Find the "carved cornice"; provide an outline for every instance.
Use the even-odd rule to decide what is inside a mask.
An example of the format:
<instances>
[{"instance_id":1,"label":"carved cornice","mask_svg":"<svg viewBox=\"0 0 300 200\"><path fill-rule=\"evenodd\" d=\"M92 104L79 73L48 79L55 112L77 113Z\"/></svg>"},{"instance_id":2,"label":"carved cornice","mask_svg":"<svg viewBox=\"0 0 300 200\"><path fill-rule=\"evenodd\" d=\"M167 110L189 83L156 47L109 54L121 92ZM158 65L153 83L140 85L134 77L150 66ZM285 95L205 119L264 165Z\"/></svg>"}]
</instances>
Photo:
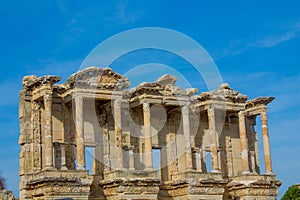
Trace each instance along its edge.
<instances>
[{"instance_id":1,"label":"carved cornice","mask_svg":"<svg viewBox=\"0 0 300 200\"><path fill-rule=\"evenodd\" d=\"M265 105L265 106L270 103L276 98L274 97L257 97L257 98L250 100L249 99L246 103L246 108L256 107L261 105Z\"/></svg>"},{"instance_id":2,"label":"carved cornice","mask_svg":"<svg viewBox=\"0 0 300 200\"><path fill-rule=\"evenodd\" d=\"M60 77L56 76L48 75L50 76L43 76L39 77L35 76L26 76L24 77L22 82L23 88L24 89L30 90L41 87L43 85L51 85L51 86L60 81L61 79Z\"/></svg>"}]
</instances>

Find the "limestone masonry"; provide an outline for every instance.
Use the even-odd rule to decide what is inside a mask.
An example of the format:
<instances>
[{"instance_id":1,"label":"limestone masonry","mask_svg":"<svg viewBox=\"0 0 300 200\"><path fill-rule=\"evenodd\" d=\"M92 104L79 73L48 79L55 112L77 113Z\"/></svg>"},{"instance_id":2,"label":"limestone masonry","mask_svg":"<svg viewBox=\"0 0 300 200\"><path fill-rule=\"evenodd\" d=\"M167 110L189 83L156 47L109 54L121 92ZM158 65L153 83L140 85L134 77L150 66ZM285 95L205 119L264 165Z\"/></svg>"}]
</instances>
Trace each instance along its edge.
<instances>
[{"instance_id":1,"label":"limestone masonry","mask_svg":"<svg viewBox=\"0 0 300 200\"><path fill-rule=\"evenodd\" d=\"M20 199L49 200L107 200L139 200L143 199L152 200L156 199L165 200L173 199L180 200L220 200L224 199L257 200L276 200L277 189L281 184L273 173L272 168L268 128L267 105L275 98L271 97L259 97L248 101L248 97L231 88L226 82L217 89L196 95L197 89L192 88L184 90L175 85L177 78L166 74L153 83L143 83L132 89L128 89L130 80L108 68L89 67L70 76L64 84L57 84L61 79L56 76L26 76L23 80L23 88L20 93L19 117L20 123ZM259 161L258 142L262 137L264 162ZM255 129L256 120L259 115L261 127ZM152 165L158 161L161 165L157 171ZM265 171L261 171L261 165L265 165ZM93 166L88 171L87 166Z\"/></svg>"}]
</instances>

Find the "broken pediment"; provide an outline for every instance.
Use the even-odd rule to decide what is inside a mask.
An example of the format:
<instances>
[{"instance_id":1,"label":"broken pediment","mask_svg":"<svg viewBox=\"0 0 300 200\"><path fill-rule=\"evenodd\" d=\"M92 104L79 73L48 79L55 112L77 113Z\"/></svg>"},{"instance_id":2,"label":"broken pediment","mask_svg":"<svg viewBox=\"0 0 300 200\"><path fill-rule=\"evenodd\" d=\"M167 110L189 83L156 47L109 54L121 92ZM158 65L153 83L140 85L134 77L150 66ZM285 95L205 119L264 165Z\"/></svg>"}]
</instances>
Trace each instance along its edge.
<instances>
[{"instance_id":1,"label":"broken pediment","mask_svg":"<svg viewBox=\"0 0 300 200\"><path fill-rule=\"evenodd\" d=\"M150 82L144 82L139 85L135 88L129 91L132 93L132 97L140 95L145 93L148 94L158 95L173 96L191 96L198 92L199 91L195 88L189 88L184 90L177 86L175 84L177 80L177 77L167 74L164 75L160 77L154 82L148 83Z\"/></svg>"},{"instance_id":2,"label":"broken pediment","mask_svg":"<svg viewBox=\"0 0 300 200\"><path fill-rule=\"evenodd\" d=\"M228 83L223 83L219 88L209 92L203 92L198 96L196 98L197 100L202 101L211 100L226 101L236 103L245 103L247 100L248 96L242 94L235 90L231 89Z\"/></svg>"},{"instance_id":3,"label":"broken pediment","mask_svg":"<svg viewBox=\"0 0 300 200\"><path fill-rule=\"evenodd\" d=\"M92 66L77 72L71 75L70 77L64 85L65 85L66 89L74 88L78 87L79 88L93 88L106 89L110 89L121 90L127 88L130 84L127 78L113 71L112 69L108 68L99 68Z\"/></svg>"}]
</instances>

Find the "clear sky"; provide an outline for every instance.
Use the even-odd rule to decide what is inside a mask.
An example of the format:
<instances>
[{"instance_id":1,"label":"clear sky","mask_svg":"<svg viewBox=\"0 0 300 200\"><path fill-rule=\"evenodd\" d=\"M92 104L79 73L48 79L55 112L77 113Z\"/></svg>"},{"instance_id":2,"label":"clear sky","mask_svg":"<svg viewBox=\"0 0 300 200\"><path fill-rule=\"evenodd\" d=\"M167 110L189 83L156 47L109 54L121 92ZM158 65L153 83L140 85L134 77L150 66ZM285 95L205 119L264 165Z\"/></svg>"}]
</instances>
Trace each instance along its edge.
<instances>
[{"instance_id":1,"label":"clear sky","mask_svg":"<svg viewBox=\"0 0 300 200\"><path fill-rule=\"evenodd\" d=\"M64 80L72 73L77 71L82 61L95 46L107 38L125 30L142 27L162 27L172 29L188 35L202 45L214 60L225 82L229 82L232 88L236 89L252 98L259 96L276 96L275 100L269 107L269 122L272 158L274 171L283 184L279 191L281 196L288 186L300 182L300 162L299 157L300 147L299 143L300 139L300 106L300 91L299 87L300 79L300 1L218 1L214 0L210 1L113 1L64 1L2 0L0 4L0 95L0 169L7 180L7 187L18 194L18 159L19 147L17 143L19 134L18 111L19 92L23 75L41 75L53 74L61 76ZM143 64L149 62L156 62L168 65L184 65L184 61L173 57L164 52L151 51L147 52L138 52L114 64L127 65L133 60L135 65ZM200 87L200 83L191 76L192 84ZM202 87L199 91L205 91L206 87Z\"/></svg>"}]
</instances>

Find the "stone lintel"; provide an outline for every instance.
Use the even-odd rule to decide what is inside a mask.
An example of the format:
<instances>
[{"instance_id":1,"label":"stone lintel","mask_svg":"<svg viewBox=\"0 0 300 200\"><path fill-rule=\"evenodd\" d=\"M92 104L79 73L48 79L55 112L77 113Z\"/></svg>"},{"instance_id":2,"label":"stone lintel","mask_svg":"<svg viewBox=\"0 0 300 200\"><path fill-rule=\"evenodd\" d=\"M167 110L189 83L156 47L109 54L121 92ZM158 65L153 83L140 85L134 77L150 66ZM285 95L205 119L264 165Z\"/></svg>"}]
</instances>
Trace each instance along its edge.
<instances>
[{"instance_id":1,"label":"stone lintel","mask_svg":"<svg viewBox=\"0 0 300 200\"><path fill-rule=\"evenodd\" d=\"M71 102L74 95L77 95L82 96L86 99L97 100L104 100L102 101L108 100L106 101L118 99L123 95L122 92L117 91L111 92L113 91L104 90L100 90L94 91L96 90L89 90L77 89L75 90L70 90L65 93L60 95L61 98L63 98L65 103Z\"/></svg>"},{"instance_id":2,"label":"stone lintel","mask_svg":"<svg viewBox=\"0 0 300 200\"><path fill-rule=\"evenodd\" d=\"M264 111L267 109L266 105L259 105L254 107L248 108L245 110L245 114L248 116L255 116L259 115Z\"/></svg>"},{"instance_id":3,"label":"stone lintel","mask_svg":"<svg viewBox=\"0 0 300 200\"><path fill-rule=\"evenodd\" d=\"M33 92L32 93L32 100L35 101L43 101L43 96L44 96L48 94L53 94L53 92L51 88L52 87L45 86L47 87L43 87Z\"/></svg>"},{"instance_id":4,"label":"stone lintel","mask_svg":"<svg viewBox=\"0 0 300 200\"><path fill-rule=\"evenodd\" d=\"M206 110L212 107L219 110L228 110L237 112L245 109L245 103L239 103L225 102L213 100L206 100L206 101L194 103L193 106L193 108L197 108L201 110Z\"/></svg>"},{"instance_id":5,"label":"stone lintel","mask_svg":"<svg viewBox=\"0 0 300 200\"><path fill-rule=\"evenodd\" d=\"M142 94L144 95L137 96L131 99L130 100L130 107L133 108L141 105L146 102L153 104L160 104L168 106L181 106L185 104L187 103L185 102L190 102L190 98L186 96L181 97L173 96L166 96L152 95Z\"/></svg>"}]
</instances>

